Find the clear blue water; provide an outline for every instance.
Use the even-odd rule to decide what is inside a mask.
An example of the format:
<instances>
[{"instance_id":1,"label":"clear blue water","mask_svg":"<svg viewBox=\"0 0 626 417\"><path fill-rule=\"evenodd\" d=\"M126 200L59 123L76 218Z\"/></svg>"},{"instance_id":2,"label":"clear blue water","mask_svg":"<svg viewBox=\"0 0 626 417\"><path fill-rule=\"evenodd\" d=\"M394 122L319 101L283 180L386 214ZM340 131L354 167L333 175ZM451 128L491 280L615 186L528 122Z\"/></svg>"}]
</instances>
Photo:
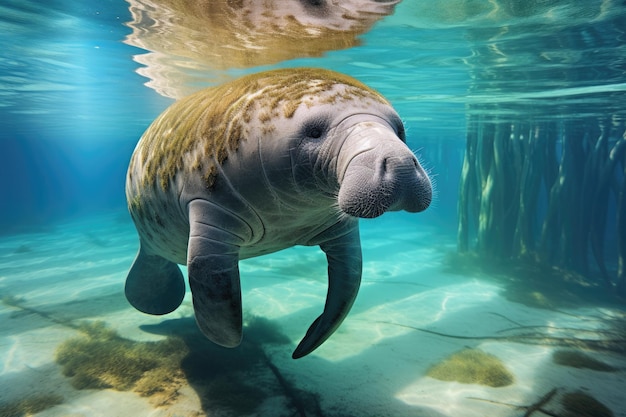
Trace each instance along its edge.
<instances>
[{"instance_id":1,"label":"clear blue water","mask_svg":"<svg viewBox=\"0 0 626 417\"><path fill-rule=\"evenodd\" d=\"M271 53L255 55L244 65L236 48L223 48L250 34L220 27L202 31L190 24L203 17L168 18L158 13L158 5L186 3L58 0L45 2L4 0L0 6L0 296L4 299L0 312L0 415L24 415L9 407L32 394L57 395L55 403L36 412L42 416L149 415L512 416L521 414L511 404L530 405L557 387L546 408L560 415L587 415L566 410L564 398L569 391L591 394L619 416L626 416L623 349L585 346L593 357L618 368L614 373L555 365L551 355L575 339L624 340L624 272L626 221L625 153L619 149L626 119L626 2L616 0L488 1L455 0L397 3L388 16L365 14L370 26L340 49L302 53L306 44L285 41ZM276 328L249 324L251 344L227 354L196 340L189 299L173 316L150 318L130 308L123 297L123 281L137 249L137 238L126 208L124 184L129 158L142 132L175 98L243 75L269 69L313 65L349 74L381 92L391 101L406 125L408 146L416 152L436 184L435 202L424 214L392 214L361 222L365 264L362 291L347 321L315 356L294 362L288 356L322 306L326 290L324 258L317 251L296 248L241 263L246 317L260 317ZM100 321L137 343L178 335L191 346L178 391L168 401L127 388L86 386L79 389L64 372L55 353L83 321ZM503 388L443 381L425 376L431 366L468 345L498 356L514 375L515 383ZM463 163L470 146L472 134L483 144L506 137L498 155L486 154L482 168L499 158L507 168L482 182L463 199ZM498 339L515 325L539 327L559 341L537 343ZM518 172L508 168L525 160L538 161L528 169L542 174L535 187L537 200L524 199ZM519 250L520 236L508 215L533 200L525 224L532 236L529 251ZM469 207L469 250L458 255L459 207ZM533 153L516 153L516 145L534 134L549 139ZM454 335L491 337L495 339L453 339L420 332L416 328ZM213 369L210 358L236 367L233 374ZM566 191L552 195L551 175L564 181ZM554 149L554 161L533 159L545 149ZM605 131L606 149L594 155L592 151ZM287 343L266 342L275 333L286 335ZM364 9L366 1L344 3L345 8ZM573 162L561 163L571 146ZM292 3L276 1L286 11ZM500 248L513 246L511 254Z\"/></svg>"}]
</instances>

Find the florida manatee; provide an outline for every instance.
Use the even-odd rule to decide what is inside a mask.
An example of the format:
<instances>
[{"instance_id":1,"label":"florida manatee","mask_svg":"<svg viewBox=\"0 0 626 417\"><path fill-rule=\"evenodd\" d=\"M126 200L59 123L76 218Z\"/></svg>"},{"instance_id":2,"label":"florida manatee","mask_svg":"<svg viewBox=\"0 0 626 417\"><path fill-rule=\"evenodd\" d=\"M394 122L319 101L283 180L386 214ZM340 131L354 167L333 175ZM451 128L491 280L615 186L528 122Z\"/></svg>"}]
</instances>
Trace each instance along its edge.
<instances>
[{"instance_id":1,"label":"florida manatee","mask_svg":"<svg viewBox=\"0 0 626 417\"><path fill-rule=\"evenodd\" d=\"M315 320L293 353L293 359L305 356L318 347L336 330L348 313L357 295L361 279L362 263L358 218L373 218L390 211L420 212L429 206L432 195L430 180L405 142L405 132L400 117L383 96L355 79L333 71L310 68L298 68L269 71L243 77L220 86L206 89L174 103L155 120L140 139L130 161L126 184L128 207L138 232L140 247L126 280L125 293L130 303L141 312L158 315L170 313L180 305L185 293L184 278L177 264L186 264L197 324L205 336L215 343L228 347L238 346L242 337L242 304L238 264L240 260L270 253L296 245L319 246L326 255L328 263L328 293L323 313Z\"/></svg>"}]
</instances>

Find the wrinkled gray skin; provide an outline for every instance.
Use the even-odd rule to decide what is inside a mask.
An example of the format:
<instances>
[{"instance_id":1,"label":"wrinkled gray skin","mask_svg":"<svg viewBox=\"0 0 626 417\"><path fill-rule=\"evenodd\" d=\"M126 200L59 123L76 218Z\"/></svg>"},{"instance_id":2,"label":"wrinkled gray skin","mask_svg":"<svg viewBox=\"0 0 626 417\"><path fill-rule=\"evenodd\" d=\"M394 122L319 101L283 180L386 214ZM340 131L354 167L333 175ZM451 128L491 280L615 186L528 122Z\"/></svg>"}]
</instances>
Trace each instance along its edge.
<instances>
[{"instance_id":1,"label":"wrinkled gray skin","mask_svg":"<svg viewBox=\"0 0 626 417\"><path fill-rule=\"evenodd\" d=\"M168 192L155 192L144 204L154 201L154 211L167 204L175 208L161 215L160 225L143 221L131 209L140 237L140 250L128 276L126 287L127 298L139 310L152 314L166 314L177 308L186 292L182 275L175 263L187 264L196 320L203 333L212 341L226 347L238 346L242 337L242 309L238 260L266 254L296 245L318 245L327 255L329 287L324 311L313 323L293 354L293 358L303 357L321 345L338 327L347 315L356 297L360 284L362 265L358 218L374 218L388 211L419 212L427 208L431 200L431 184L420 164L404 142L404 129L399 117L390 106L379 103L360 103L356 100L350 103L301 106L292 118L273 120L277 129L265 136L246 138L221 166L214 188L209 191L200 178L178 174ZM130 202L138 186L128 177L127 192ZM133 178L141 177L141 168L134 168Z\"/></svg>"}]
</instances>

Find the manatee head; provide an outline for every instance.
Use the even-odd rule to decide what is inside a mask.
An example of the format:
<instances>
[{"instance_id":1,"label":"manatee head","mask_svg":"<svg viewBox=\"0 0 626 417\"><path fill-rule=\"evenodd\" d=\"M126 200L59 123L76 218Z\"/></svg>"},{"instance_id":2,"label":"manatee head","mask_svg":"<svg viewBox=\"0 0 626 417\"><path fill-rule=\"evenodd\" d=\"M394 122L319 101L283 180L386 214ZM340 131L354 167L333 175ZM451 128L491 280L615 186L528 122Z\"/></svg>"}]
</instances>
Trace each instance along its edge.
<instances>
[{"instance_id":1,"label":"manatee head","mask_svg":"<svg viewBox=\"0 0 626 417\"><path fill-rule=\"evenodd\" d=\"M309 186L324 191L335 199L336 205L343 214L363 218L374 218L388 211L420 212L428 207L432 198L432 187L428 176L413 153L406 144L404 126L399 116L387 101L368 87L338 82L329 89L300 105L294 113L293 119L298 121L299 130L293 136L297 139L291 143L294 178L299 179L300 186L309 182Z\"/></svg>"},{"instance_id":2,"label":"manatee head","mask_svg":"<svg viewBox=\"0 0 626 417\"><path fill-rule=\"evenodd\" d=\"M338 196L338 204L342 211L355 217L370 218L376 217L387 211L405 210L409 212L420 212L428 207L432 198L432 190L430 180L414 155L404 142L404 129L399 119L392 117L386 118L371 114L357 114L343 121L340 135L344 137L338 159L337 173L340 186Z\"/></svg>"}]
</instances>

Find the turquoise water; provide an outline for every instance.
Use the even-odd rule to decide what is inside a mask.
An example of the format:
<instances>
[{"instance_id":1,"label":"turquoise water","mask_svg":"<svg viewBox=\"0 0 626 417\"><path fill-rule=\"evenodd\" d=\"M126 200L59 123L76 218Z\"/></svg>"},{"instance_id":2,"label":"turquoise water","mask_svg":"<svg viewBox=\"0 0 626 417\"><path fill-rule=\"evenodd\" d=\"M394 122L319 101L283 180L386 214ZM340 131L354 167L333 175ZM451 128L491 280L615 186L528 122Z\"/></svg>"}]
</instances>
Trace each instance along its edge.
<instances>
[{"instance_id":1,"label":"turquoise water","mask_svg":"<svg viewBox=\"0 0 626 417\"><path fill-rule=\"evenodd\" d=\"M271 11L252 10L241 22L229 4L185 13L191 2L104 1L92 4L65 0L46 2L6 0L0 6L0 290L0 416L518 416L541 402L544 410L559 416L605 415L626 416L625 387L626 203L624 134L626 117L626 3L614 0L388 2L345 1L341 13L328 1L323 13L307 2L266 2ZM133 309L123 296L124 281L139 244L126 204L123 185L130 156L144 129L177 98L243 75L273 68L318 66L349 74L381 92L402 116L409 145L436 184L434 202L424 213L390 213L360 222L364 263L361 291L347 319L330 339L308 357L292 361L291 353L323 306L327 288L325 256L317 247L297 247L240 262L245 338L239 349L220 349L203 338L195 325L189 292L178 311L165 316L148 316ZM512 377L462 380L463 365L455 364L445 379L432 370L452 355L469 349L493 355ZM291 9L303 28L276 29ZM602 403L585 415L581 393ZM560 360L564 353L586 355L586 359ZM348 31L341 26L356 22L359 28Z\"/></svg>"}]
</instances>

